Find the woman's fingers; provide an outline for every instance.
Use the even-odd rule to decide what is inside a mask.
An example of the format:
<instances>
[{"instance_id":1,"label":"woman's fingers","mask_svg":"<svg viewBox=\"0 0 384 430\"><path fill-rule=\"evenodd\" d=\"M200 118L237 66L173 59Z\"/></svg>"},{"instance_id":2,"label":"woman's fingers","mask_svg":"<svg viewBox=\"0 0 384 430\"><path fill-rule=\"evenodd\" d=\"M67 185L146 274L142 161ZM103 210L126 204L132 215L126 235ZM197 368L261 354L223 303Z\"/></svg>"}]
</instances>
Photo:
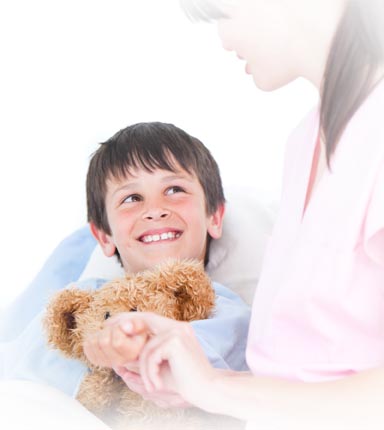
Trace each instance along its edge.
<instances>
[{"instance_id":1,"label":"woman's fingers","mask_svg":"<svg viewBox=\"0 0 384 430\"><path fill-rule=\"evenodd\" d=\"M149 340L143 350L140 357L140 372L145 386L148 391L169 390L178 393L185 401L199 406L201 403L201 388L214 378L215 374L214 370L207 359L192 329L188 323L176 322L172 329L158 334Z\"/></svg>"},{"instance_id":2,"label":"woman's fingers","mask_svg":"<svg viewBox=\"0 0 384 430\"><path fill-rule=\"evenodd\" d=\"M169 342L169 332L160 334L150 339L143 350L140 357L140 373L147 391L151 392L155 390L162 390L164 387L160 376L161 364L165 361L167 361L167 356L166 352L167 346L167 342Z\"/></svg>"},{"instance_id":3,"label":"woman's fingers","mask_svg":"<svg viewBox=\"0 0 384 430\"><path fill-rule=\"evenodd\" d=\"M148 391L167 389L172 391L176 389L174 378L179 371L178 366L187 351L186 345L191 341L191 329L187 323L178 322L174 322L171 329L157 335L150 339L143 350L140 359L140 372L144 383ZM170 362L174 357L178 357L172 369L170 367Z\"/></svg>"}]
</instances>

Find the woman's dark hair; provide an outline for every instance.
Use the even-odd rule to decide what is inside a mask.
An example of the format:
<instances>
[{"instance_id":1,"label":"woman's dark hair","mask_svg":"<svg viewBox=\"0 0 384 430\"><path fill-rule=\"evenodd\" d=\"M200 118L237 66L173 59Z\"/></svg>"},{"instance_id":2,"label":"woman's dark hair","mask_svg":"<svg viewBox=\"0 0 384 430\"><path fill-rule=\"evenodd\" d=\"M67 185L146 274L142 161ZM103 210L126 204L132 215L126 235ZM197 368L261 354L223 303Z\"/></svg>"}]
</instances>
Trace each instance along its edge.
<instances>
[{"instance_id":1,"label":"woman's dark hair","mask_svg":"<svg viewBox=\"0 0 384 430\"><path fill-rule=\"evenodd\" d=\"M326 144L326 156L329 167L331 157L335 150L338 142L350 119L365 100L377 82L379 68L384 64L384 0L349 0L334 37L331 47L323 79L321 91L320 126L320 136Z\"/></svg>"}]
</instances>

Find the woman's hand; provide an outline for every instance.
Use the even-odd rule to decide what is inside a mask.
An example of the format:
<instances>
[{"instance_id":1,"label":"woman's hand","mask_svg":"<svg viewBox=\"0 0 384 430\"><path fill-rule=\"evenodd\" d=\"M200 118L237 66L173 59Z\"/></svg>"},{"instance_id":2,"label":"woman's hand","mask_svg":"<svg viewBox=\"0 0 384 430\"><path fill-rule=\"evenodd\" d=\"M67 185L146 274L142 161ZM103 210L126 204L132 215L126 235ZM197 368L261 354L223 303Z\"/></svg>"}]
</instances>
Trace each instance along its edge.
<instances>
[{"instance_id":1,"label":"woman's hand","mask_svg":"<svg viewBox=\"0 0 384 430\"><path fill-rule=\"evenodd\" d=\"M138 330L149 332L150 336L143 348L139 356L140 373L143 384L147 393L178 393L187 402L206 409L211 396L212 382L216 375L216 371L212 368L195 336L190 324L166 318L150 313L137 313L126 316L129 318L121 318L120 328L127 336L134 336Z\"/></svg>"}]
</instances>

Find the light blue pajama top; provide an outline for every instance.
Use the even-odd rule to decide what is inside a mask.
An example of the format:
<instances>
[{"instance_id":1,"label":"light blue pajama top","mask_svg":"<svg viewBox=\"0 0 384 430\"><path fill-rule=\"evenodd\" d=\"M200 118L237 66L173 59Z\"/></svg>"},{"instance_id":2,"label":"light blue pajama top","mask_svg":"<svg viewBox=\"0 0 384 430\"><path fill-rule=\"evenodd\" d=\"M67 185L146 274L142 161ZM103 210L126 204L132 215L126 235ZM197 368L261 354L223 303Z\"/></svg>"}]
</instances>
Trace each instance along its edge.
<instances>
[{"instance_id":1,"label":"light blue pajama top","mask_svg":"<svg viewBox=\"0 0 384 430\"><path fill-rule=\"evenodd\" d=\"M64 288L72 279L79 277L95 245L86 227L76 232L59 245L35 280L15 302L0 318L0 379L20 379L46 383L55 387L72 396L76 395L80 383L87 371L86 366L77 360L68 359L59 352L48 347L41 324L46 302L54 291ZM250 307L243 302L241 298L230 290L217 283L213 283L216 295L216 303L214 315L208 319L191 322L197 337L208 358L214 367L238 370L248 370L245 360L245 352L250 315ZM97 279L74 282L77 288L99 288L107 280ZM76 260L76 253L83 254ZM69 263L73 258L73 265Z\"/></svg>"}]
</instances>

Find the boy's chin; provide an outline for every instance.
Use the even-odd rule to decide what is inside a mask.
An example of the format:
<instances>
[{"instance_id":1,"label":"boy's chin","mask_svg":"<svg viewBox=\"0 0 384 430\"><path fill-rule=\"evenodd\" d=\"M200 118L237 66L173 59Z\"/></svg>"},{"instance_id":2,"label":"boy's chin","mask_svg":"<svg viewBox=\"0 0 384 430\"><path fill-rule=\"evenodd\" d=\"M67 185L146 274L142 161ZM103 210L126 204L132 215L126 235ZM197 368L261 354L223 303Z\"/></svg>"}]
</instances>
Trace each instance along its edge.
<instances>
[{"instance_id":1,"label":"boy's chin","mask_svg":"<svg viewBox=\"0 0 384 430\"><path fill-rule=\"evenodd\" d=\"M150 258L146 259L144 263L140 264L132 265L124 265L125 272L136 273L141 272L145 270L149 270L158 265L165 262L170 260L191 259L199 259L194 257L183 256L179 254L170 253L168 254L164 254L155 258Z\"/></svg>"}]
</instances>

